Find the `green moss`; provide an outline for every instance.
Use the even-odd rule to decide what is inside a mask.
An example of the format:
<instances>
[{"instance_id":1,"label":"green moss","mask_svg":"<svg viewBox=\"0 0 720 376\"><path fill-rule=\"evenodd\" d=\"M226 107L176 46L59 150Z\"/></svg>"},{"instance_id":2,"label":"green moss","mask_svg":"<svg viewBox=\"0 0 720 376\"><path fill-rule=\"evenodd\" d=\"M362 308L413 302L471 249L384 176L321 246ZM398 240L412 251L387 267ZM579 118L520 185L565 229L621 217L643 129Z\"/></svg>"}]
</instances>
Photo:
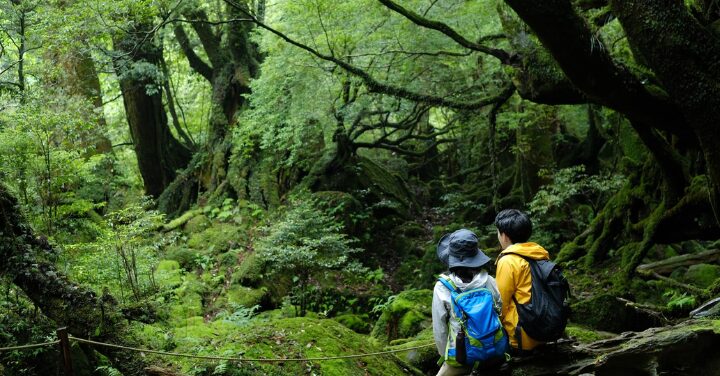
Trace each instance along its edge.
<instances>
[{"instance_id":1,"label":"green moss","mask_svg":"<svg viewBox=\"0 0 720 376\"><path fill-rule=\"evenodd\" d=\"M566 335L577 340L582 343L588 343L600 340L614 337L614 334L606 332L592 330L581 326L573 325L568 325L566 328Z\"/></svg>"},{"instance_id":2,"label":"green moss","mask_svg":"<svg viewBox=\"0 0 720 376\"><path fill-rule=\"evenodd\" d=\"M193 234L188 240L188 247L199 250L213 250L216 252L221 252L229 249L235 246L240 239L240 229L237 227L227 223L215 223L210 227L199 233Z\"/></svg>"},{"instance_id":3,"label":"green moss","mask_svg":"<svg viewBox=\"0 0 720 376\"><path fill-rule=\"evenodd\" d=\"M368 334L372 328L368 321L369 318L367 314L360 315L352 314L345 314L334 317L333 319L341 324L357 333Z\"/></svg>"},{"instance_id":4,"label":"green moss","mask_svg":"<svg viewBox=\"0 0 720 376\"><path fill-rule=\"evenodd\" d=\"M274 358L287 357L291 358L318 357L366 353L383 350L371 343L366 336L355 333L334 320L305 318L259 320L254 318L247 326L239 328L235 325L221 320L207 323L197 318L192 318L185 326L173 329L170 334L176 346L172 351L202 355L236 356L248 358ZM242 375L298 375L303 374L360 376L369 375L406 375L404 371L394 360L394 356L389 355L358 359L347 359L316 362L254 363L242 363ZM215 365L211 363L198 364L195 360L179 358L173 362L184 374L204 365L211 373ZM149 354L150 361L166 361L166 359Z\"/></svg>"},{"instance_id":5,"label":"green moss","mask_svg":"<svg viewBox=\"0 0 720 376\"><path fill-rule=\"evenodd\" d=\"M233 286L226 292L228 303L240 305L249 308L262 303L267 294L267 289L263 288L253 289L248 287L238 286Z\"/></svg>"},{"instance_id":6,"label":"green moss","mask_svg":"<svg viewBox=\"0 0 720 376\"><path fill-rule=\"evenodd\" d=\"M210 220L203 214L199 214L194 216L186 222L183 228L184 232L190 234L202 232L211 226Z\"/></svg>"},{"instance_id":7,"label":"green moss","mask_svg":"<svg viewBox=\"0 0 720 376\"><path fill-rule=\"evenodd\" d=\"M720 276L720 265L700 264L690 266L685 274L685 280L690 283L702 288L710 287Z\"/></svg>"},{"instance_id":8,"label":"green moss","mask_svg":"<svg viewBox=\"0 0 720 376\"><path fill-rule=\"evenodd\" d=\"M197 251L191 250L184 247L170 247L167 251L165 258L171 260L177 261L181 268L188 270L194 269L195 259L197 255Z\"/></svg>"},{"instance_id":9,"label":"green moss","mask_svg":"<svg viewBox=\"0 0 720 376\"><path fill-rule=\"evenodd\" d=\"M388 342L400 338L408 338L413 336L423 329L431 326L431 314L432 294L432 290L409 290L401 293L394 298L385 308L373 328L371 335L382 342Z\"/></svg>"},{"instance_id":10,"label":"green moss","mask_svg":"<svg viewBox=\"0 0 720 376\"><path fill-rule=\"evenodd\" d=\"M240 256L242 260L239 265L232 274L232 283L242 284L248 286L258 286L262 280L264 269L264 263L261 258L254 252L250 252Z\"/></svg>"},{"instance_id":11,"label":"green moss","mask_svg":"<svg viewBox=\"0 0 720 376\"><path fill-rule=\"evenodd\" d=\"M180 265L177 261L173 260L161 260L158 265L155 271L155 280L159 285L163 287L172 288L177 287L182 284L182 272L180 269Z\"/></svg>"},{"instance_id":12,"label":"green moss","mask_svg":"<svg viewBox=\"0 0 720 376\"><path fill-rule=\"evenodd\" d=\"M396 356L399 361L409 369L417 370L415 374L426 374L420 370L430 370L437 369L437 361L439 356L434 342L433 331L431 327L429 327L420 332L412 338L395 340L390 343L389 349L397 349L408 348L432 344L431 346L426 346L419 349L413 350L406 352L397 353Z\"/></svg>"}]
</instances>

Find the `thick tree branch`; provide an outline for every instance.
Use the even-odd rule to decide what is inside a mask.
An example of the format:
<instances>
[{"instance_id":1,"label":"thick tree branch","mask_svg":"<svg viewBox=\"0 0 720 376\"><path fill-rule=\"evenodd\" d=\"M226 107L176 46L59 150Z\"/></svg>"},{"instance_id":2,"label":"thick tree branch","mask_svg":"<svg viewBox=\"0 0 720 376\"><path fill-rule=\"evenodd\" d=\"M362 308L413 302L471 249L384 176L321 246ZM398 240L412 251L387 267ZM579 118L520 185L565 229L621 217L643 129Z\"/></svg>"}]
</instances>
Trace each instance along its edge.
<instances>
[{"instance_id":1,"label":"thick tree branch","mask_svg":"<svg viewBox=\"0 0 720 376\"><path fill-rule=\"evenodd\" d=\"M606 49L592 32L585 21L575 12L569 0L549 0L545 1L527 0L505 0L519 16L530 26L573 84L594 102L614 109L624 114L638 125L669 131L692 143L696 143L696 137L687 127L686 121L675 104L664 98L652 94L645 88L643 83L625 67L618 64L611 58Z\"/></svg>"},{"instance_id":2,"label":"thick tree branch","mask_svg":"<svg viewBox=\"0 0 720 376\"><path fill-rule=\"evenodd\" d=\"M200 58L195 52L190 44L189 39L182 25L176 24L173 29L174 33L183 53L186 57L191 68L196 72L209 81L211 81L213 73L212 71L212 67Z\"/></svg>"},{"instance_id":3,"label":"thick tree branch","mask_svg":"<svg viewBox=\"0 0 720 376\"><path fill-rule=\"evenodd\" d=\"M449 37L462 46L475 51L482 52L495 57L504 64L513 65L517 62L517 57L503 50L489 47L470 41L461 35L447 24L429 19L406 8L390 0L377 0L390 9L404 16L417 25L434 30L439 31Z\"/></svg>"},{"instance_id":4,"label":"thick tree branch","mask_svg":"<svg viewBox=\"0 0 720 376\"><path fill-rule=\"evenodd\" d=\"M470 110L478 109L497 102L500 98L501 94L483 98L473 101L458 101L446 98L413 92L404 88L380 82L365 71L357 67L335 57L323 54L317 50L295 40L260 21L252 15L230 0L223 0L228 4L234 7L252 19L260 27L276 35L288 43L306 51L320 59L334 63L350 73L362 79L366 87L369 92L381 93L431 105L457 109Z\"/></svg>"},{"instance_id":5,"label":"thick tree branch","mask_svg":"<svg viewBox=\"0 0 720 376\"><path fill-rule=\"evenodd\" d=\"M353 146L357 148L372 148L389 150L398 154L414 157L422 157L424 156L438 146L439 144L444 143L454 142L454 140L448 139L438 140L424 149L419 151L413 151L405 149L395 145L383 143L354 143Z\"/></svg>"},{"instance_id":6,"label":"thick tree branch","mask_svg":"<svg viewBox=\"0 0 720 376\"><path fill-rule=\"evenodd\" d=\"M720 40L715 32L699 23L689 12L683 2L672 0L642 1L622 1L612 0L610 5L622 24L632 48L655 73L684 116L688 125L694 130L703 152L712 187L710 202L716 216L720 217L720 151L717 146L720 139L718 128L720 121Z\"/></svg>"},{"instance_id":7,"label":"thick tree branch","mask_svg":"<svg viewBox=\"0 0 720 376\"><path fill-rule=\"evenodd\" d=\"M214 34L210 24L203 22L196 22L191 24L199 38L208 57L213 67L221 67L226 59L220 45L220 39ZM207 22L208 18L205 12L199 10L188 14L189 18Z\"/></svg>"}]
</instances>

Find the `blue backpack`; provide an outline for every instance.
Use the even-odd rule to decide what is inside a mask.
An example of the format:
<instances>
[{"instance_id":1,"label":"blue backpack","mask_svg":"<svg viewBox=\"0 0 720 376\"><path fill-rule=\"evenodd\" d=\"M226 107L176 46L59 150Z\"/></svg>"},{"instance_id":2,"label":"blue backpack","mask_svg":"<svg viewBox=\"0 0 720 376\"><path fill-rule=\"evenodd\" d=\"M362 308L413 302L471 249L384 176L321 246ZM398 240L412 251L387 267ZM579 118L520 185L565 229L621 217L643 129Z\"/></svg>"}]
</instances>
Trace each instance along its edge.
<instances>
[{"instance_id":1,"label":"blue backpack","mask_svg":"<svg viewBox=\"0 0 720 376\"><path fill-rule=\"evenodd\" d=\"M486 365L502 363L506 360L506 353L509 348L508 338L503 328L497 313L494 308L495 304L491 291L485 288L472 289L464 292L457 288L452 281L442 276L438 280L451 291L451 305L454 312L454 319L459 320L460 326L457 336L453 338L452 330L449 330L450 336L445 351L444 359L449 365L457 367L464 366L471 366L475 368Z\"/></svg>"}]
</instances>

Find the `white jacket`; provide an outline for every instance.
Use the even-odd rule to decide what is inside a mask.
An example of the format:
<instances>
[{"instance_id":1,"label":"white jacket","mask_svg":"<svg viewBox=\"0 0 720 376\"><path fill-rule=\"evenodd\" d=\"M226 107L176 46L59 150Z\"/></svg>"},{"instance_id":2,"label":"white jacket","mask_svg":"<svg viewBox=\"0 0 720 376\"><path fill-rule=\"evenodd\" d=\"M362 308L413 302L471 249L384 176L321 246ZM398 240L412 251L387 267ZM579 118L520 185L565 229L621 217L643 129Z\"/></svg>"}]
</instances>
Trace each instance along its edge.
<instances>
[{"instance_id":1,"label":"white jacket","mask_svg":"<svg viewBox=\"0 0 720 376\"><path fill-rule=\"evenodd\" d=\"M455 338L459 330L459 321L455 319L449 320L455 317L454 313L451 307L451 295L449 290L439 280L435 285L433 295L432 308L433 330L434 337L438 352L441 356L445 356L445 352L448 340L448 338ZM440 277L446 277L452 281L461 291L465 291L477 288L486 288L491 291L495 302L495 309L499 316L501 311L502 303L495 279L484 270L475 275L472 281L465 283L457 276L451 273L444 274ZM452 332L448 334L448 327Z\"/></svg>"}]
</instances>

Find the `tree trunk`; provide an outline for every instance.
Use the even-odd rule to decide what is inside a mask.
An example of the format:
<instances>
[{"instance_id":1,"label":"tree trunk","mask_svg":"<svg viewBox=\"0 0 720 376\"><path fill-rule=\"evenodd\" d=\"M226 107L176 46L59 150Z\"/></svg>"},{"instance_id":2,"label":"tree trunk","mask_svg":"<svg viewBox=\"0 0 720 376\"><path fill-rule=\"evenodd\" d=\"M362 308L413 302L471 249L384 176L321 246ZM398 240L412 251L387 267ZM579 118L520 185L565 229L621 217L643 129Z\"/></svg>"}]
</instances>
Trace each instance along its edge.
<instances>
[{"instance_id":1,"label":"tree trunk","mask_svg":"<svg viewBox=\"0 0 720 376\"><path fill-rule=\"evenodd\" d=\"M147 25L142 24L136 26L135 30L114 40L114 47L120 57L114 60L115 69L119 78L126 115L134 145L140 171L143 178L146 194L158 198L177 176L176 171L186 167L192 157L189 149L176 140L169 129L167 116L162 101L162 80L159 66L163 57L162 52L147 36L151 28Z\"/></svg>"},{"instance_id":2,"label":"tree trunk","mask_svg":"<svg viewBox=\"0 0 720 376\"><path fill-rule=\"evenodd\" d=\"M236 196L231 184L228 184L228 168L231 150L231 127L245 103L244 95L250 93L250 81L259 74L259 53L255 44L251 42L249 34L253 27L253 23L230 23L223 26L223 33L219 33L207 23L198 22L191 25L207 56L208 63L197 55L190 44L190 39L183 26L179 24L175 25L174 32L176 39L193 70L208 80L212 87L209 135L207 142L194 157L188 168L183 171L159 199L159 205L161 210L171 216L176 216L188 209L194 202L199 193L206 193L205 200L210 201L226 196ZM225 6L226 17L235 18L246 17L238 8L248 9L244 1ZM207 20L207 15L204 11L194 10L185 15L188 19Z\"/></svg>"},{"instance_id":3,"label":"tree trunk","mask_svg":"<svg viewBox=\"0 0 720 376\"><path fill-rule=\"evenodd\" d=\"M668 0L656 1L611 1L611 7L623 26L633 50L655 72L670 96L680 109L690 128L694 130L706 160L707 172L711 182L711 203L717 203L720 198L720 154L717 149L720 138L717 128L720 123L720 74L717 68L720 63L720 41L714 31L700 24L689 12L683 2ZM720 215L719 207L714 204L713 209L716 216Z\"/></svg>"}]
</instances>

